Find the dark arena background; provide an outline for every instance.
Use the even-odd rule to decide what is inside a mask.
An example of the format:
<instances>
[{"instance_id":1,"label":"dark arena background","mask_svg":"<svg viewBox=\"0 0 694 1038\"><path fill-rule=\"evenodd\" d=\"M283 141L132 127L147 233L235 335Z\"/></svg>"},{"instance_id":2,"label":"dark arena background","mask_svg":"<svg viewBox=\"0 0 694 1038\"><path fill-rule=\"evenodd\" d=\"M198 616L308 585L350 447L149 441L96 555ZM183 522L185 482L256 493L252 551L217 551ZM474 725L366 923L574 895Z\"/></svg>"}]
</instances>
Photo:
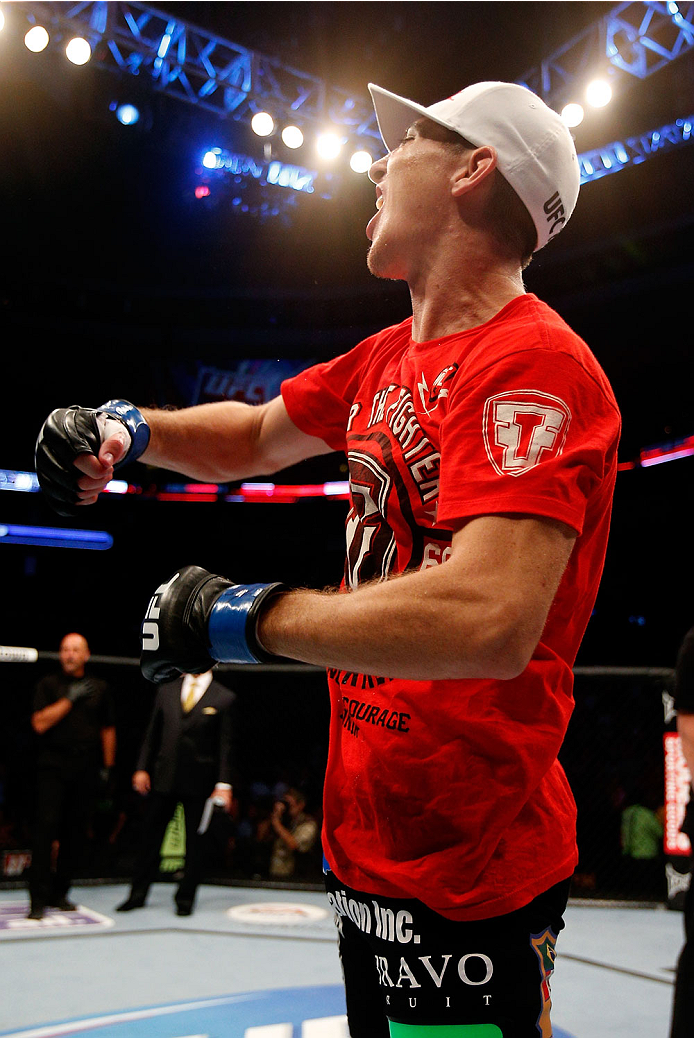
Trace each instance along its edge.
<instances>
[{"instance_id":1,"label":"dark arena background","mask_svg":"<svg viewBox=\"0 0 694 1038\"><path fill-rule=\"evenodd\" d=\"M60 638L73 630L89 638L92 672L109 681L116 700L118 749L115 779L100 800L80 878L90 888L128 882L141 816L129 781L155 691L138 673L139 629L150 594L176 567L192 562L235 579L320 588L338 583L342 576L347 480L345 458L333 455L242 485L197 485L179 474L135 464L77 521L56 516L39 492L32 463L36 434L52 408L123 397L143 406L178 407L224 398L259 403L277 394L282 379L338 353L410 312L406 286L374 279L367 271L365 226L374 211L374 186L349 164L353 153L384 154L367 91L369 81L428 105L480 79L503 79L526 84L558 110L581 103L584 118L573 126L583 185L572 223L526 270L526 287L552 305L590 345L612 383L624 419L611 536L601 589L576 665L576 707L562 757L579 805L580 864L571 889L574 903L678 909L688 880L688 848L671 837L688 791L686 778L666 776L666 737L673 736L672 671L681 639L694 623L692 541L694 450L692 307L694 195L694 5L685 3L168 3L0 3L0 186L2 193L2 434L0 438L0 657L0 888L22 900L30 860L35 742L29 722L34 684L55 669ZM217 676L238 694L239 776L232 819L208 866L214 885L262 891L274 889L248 835L278 791L299 784L319 821L329 710L322 671L301 666L222 668ZM622 833L626 807L646 807L664 828L657 856L645 869L628 856ZM14 1011L0 1029L81 1014L58 1004L29 1015ZM319 859L289 899L320 889ZM610 101L593 108L584 97L594 80L609 88ZM321 157L316 140L332 132L340 153ZM574 1038L603 1038L599 1027L572 1023ZM303 145L292 149L281 136L288 125L303 131ZM263 112L273 117L270 132L260 137L250 122Z\"/></svg>"}]
</instances>

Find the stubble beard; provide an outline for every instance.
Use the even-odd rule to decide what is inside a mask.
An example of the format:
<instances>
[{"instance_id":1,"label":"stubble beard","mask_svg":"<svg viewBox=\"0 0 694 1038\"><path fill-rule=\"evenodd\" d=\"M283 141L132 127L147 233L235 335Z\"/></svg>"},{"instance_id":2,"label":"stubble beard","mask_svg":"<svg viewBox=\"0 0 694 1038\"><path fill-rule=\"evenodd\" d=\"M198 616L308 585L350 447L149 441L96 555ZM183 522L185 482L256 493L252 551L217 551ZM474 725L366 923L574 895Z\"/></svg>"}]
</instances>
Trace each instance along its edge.
<instances>
[{"instance_id":1,"label":"stubble beard","mask_svg":"<svg viewBox=\"0 0 694 1038\"><path fill-rule=\"evenodd\" d=\"M392 263L388 263L387 252L383 242L379 243L377 238L371 244L367 253L367 268L372 275L380 279L393 280L405 280L402 275L394 272Z\"/></svg>"}]
</instances>

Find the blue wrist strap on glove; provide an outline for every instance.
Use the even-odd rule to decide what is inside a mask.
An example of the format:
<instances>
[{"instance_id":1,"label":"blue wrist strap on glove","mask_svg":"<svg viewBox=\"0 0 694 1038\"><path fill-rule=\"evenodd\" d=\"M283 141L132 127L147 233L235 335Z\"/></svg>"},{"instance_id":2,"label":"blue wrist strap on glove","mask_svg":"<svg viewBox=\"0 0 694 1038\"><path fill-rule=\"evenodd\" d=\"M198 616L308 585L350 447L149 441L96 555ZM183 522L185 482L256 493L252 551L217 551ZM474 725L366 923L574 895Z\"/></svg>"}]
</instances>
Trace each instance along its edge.
<instances>
[{"instance_id":1,"label":"blue wrist strap on glove","mask_svg":"<svg viewBox=\"0 0 694 1038\"><path fill-rule=\"evenodd\" d=\"M226 662L256 664L273 657L267 655L258 642L255 630L257 620L259 600L265 598L275 590L279 592L287 588L281 583L261 584L237 584L225 590L215 602L209 616L207 631L211 656L219 662Z\"/></svg>"},{"instance_id":2,"label":"blue wrist strap on glove","mask_svg":"<svg viewBox=\"0 0 694 1038\"><path fill-rule=\"evenodd\" d=\"M109 414L122 421L130 433L131 439L131 446L124 458L116 464L115 469L119 468L123 465L137 460L146 449L150 439L150 428L140 411L131 403L124 400L112 399L94 410Z\"/></svg>"}]
</instances>

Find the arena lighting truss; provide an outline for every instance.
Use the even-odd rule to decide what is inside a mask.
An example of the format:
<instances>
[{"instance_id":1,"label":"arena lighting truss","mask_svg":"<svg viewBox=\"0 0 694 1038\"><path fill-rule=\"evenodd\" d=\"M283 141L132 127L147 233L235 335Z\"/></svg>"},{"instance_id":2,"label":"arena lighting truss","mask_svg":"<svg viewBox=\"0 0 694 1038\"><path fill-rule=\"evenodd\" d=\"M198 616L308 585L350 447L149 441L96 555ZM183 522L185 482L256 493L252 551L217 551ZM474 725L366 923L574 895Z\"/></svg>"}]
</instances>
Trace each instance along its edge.
<instances>
[{"instance_id":1,"label":"arena lighting truss","mask_svg":"<svg viewBox=\"0 0 694 1038\"><path fill-rule=\"evenodd\" d=\"M323 80L285 65L281 62L194 26L171 14L142 3L95 0L91 2L48 2L26 3L19 1L11 7L22 10L30 24L48 24L60 35L79 33L92 43L93 60L99 67L150 78L155 87L174 97L220 115L248 119L266 103L274 102L279 112L323 125L329 122L351 134L381 141L371 103L327 84Z\"/></svg>"},{"instance_id":2,"label":"arena lighting truss","mask_svg":"<svg viewBox=\"0 0 694 1038\"><path fill-rule=\"evenodd\" d=\"M591 25L542 61L541 65L526 72L518 81L539 95L557 111L576 97L577 86L600 74L608 80L629 76L644 80L694 47L694 3L640 1L619 3L604 17ZM694 113L689 113L670 124L578 154L582 183L597 179L631 165L639 164L658 152L691 141Z\"/></svg>"},{"instance_id":3,"label":"arena lighting truss","mask_svg":"<svg viewBox=\"0 0 694 1038\"><path fill-rule=\"evenodd\" d=\"M585 29L542 61L540 66L529 70L518 80L541 97L552 107L558 110L575 95L577 85L598 74L617 76L624 74L644 80L694 47L694 3L648 0L618 3L608 14Z\"/></svg>"},{"instance_id":4,"label":"arena lighting truss","mask_svg":"<svg viewBox=\"0 0 694 1038\"><path fill-rule=\"evenodd\" d=\"M677 145L687 143L691 140L694 121L694 113L689 117L676 120L675 124L669 124L635 137L627 138L578 155L582 184L618 171L628 165L635 165L643 162L648 158L659 151L669 150Z\"/></svg>"},{"instance_id":5,"label":"arena lighting truss","mask_svg":"<svg viewBox=\"0 0 694 1038\"><path fill-rule=\"evenodd\" d=\"M6 4L6 10L21 11L28 25L45 25L57 40L78 33L92 45L92 62L105 69L150 79L154 89L216 114L250 122L253 115L268 107L280 122L299 122L317 128L330 124L347 138L361 138L364 145L383 151L371 100L338 89L320 79L202 29L147 4L97 0L93 2L22 3ZM647 78L694 47L694 2L639 0L620 3L517 80L541 96L558 111L591 76ZM616 141L579 155L583 183L641 162L661 150L690 142L693 116L686 113L674 123L651 130L638 137ZM269 181L250 167L240 175L256 176L264 188L267 183L296 189L296 177L305 177L308 171L272 169ZM196 196L204 199L210 192L202 183Z\"/></svg>"}]
</instances>

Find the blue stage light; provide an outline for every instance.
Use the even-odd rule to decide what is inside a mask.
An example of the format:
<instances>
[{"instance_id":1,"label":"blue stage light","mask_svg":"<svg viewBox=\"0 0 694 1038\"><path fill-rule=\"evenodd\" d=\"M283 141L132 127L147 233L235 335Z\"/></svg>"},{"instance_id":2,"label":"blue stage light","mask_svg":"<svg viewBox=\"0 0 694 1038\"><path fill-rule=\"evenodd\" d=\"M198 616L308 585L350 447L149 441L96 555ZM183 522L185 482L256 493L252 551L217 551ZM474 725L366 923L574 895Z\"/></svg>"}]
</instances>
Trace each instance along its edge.
<instances>
[{"instance_id":1,"label":"blue stage light","mask_svg":"<svg viewBox=\"0 0 694 1038\"><path fill-rule=\"evenodd\" d=\"M126 103L119 106L116 110L116 116L121 124L127 126L136 124L140 117L139 111L134 105Z\"/></svg>"},{"instance_id":2,"label":"blue stage light","mask_svg":"<svg viewBox=\"0 0 694 1038\"><path fill-rule=\"evenodd\" d=\"M0 490L7 490L23 492L38 492L40 488L37 477L35 473L0 469Z\"/></svg>"},{"instance_id":3,"label":"blue stage light","mask_svg":"<svg viewBox=\"0 0 694 1038\"><path fill-rule=\"evenodd\" d=\"M113 544L113 539L110 534L102 531L96 531L7 524L0 524L0 544L6 544L69 548L93 550L105 550L111 548Z\"/></svg>"}]
</instances>

